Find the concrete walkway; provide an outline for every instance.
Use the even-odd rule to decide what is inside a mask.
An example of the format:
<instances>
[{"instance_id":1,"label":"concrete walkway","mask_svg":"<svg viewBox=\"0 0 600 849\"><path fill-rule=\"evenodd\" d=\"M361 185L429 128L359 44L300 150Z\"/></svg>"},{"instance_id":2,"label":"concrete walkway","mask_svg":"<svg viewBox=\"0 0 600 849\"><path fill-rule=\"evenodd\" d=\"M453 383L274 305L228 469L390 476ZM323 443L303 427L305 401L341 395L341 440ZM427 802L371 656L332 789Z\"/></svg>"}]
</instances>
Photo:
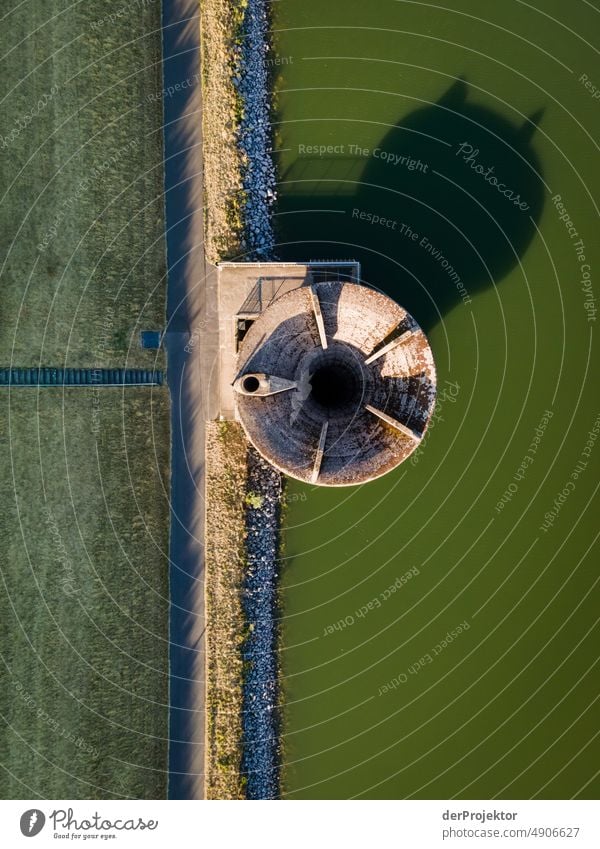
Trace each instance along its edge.
<instances>
[{"instance_id":1,"label":"concrete walkway","mask_svg":"<svg viewBox=\"0 0 600 849\"><path fill-rule=\"evenodd\" d=\"M198 0L163 0L163 18L165 181L168 275L168 318L166 341L168 356L168 379L172 404L170 587L171 608L170 625L169 799L198 799L204 797L204 735L205 711L204 652L204 465L205 421L217 415L218 324L215 268L206 264L203 235L201 103Z\"/></svg>"}]
</instances>

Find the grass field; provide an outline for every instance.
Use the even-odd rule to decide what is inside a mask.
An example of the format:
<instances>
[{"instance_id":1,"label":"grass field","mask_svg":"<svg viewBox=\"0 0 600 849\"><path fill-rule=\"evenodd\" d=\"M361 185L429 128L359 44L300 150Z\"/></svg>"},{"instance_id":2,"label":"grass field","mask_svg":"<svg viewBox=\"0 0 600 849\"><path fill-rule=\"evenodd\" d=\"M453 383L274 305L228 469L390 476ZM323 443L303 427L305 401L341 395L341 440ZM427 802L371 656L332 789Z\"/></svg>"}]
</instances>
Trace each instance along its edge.
<instances>
[{"instance_id":1,"label":"grass field","mask_svg":"<svg viewBox=\"0 0 600 849\"><path fill-rule=\"evenodd\" d=\"M64 798L165 797L167 744L169 406L167 389L98 389L0 390L0 542L3 551L0 596L1 679L0 714L0 796ZM0 149L0 365L163 368L163 354L139 349L138 330L165 326L165 275L163 202L160 2L113 0L72 5L64 0L11 1L3 6L0 39L2 122Z\"/></svg>"},{"instance_id":2,"label":"grass field","mask_svg":"<svg viewBox=\"0 0 600 849\"><path fill-rule=\"evenodd\" d=\"M125 7L119 0L72 5L64 0L19 3L9 0L15 11L6 15L0 35L0 71L3 118L0 142L1 193L0 210L0 361L22 365L67 364L71 367L94 365L151 366L152 355L139 349L138 330L164 325L164 275L160 47L160 2L130 2L123 17L107 18Z\"/></svg>"},{"instance_id":3,"label":"grass field","mask_svg":"<svg viewBox=\"0 0 600 849\"><path fill-rule=\"evenodd\" d=\"M3 796L22 798L31 796L96 798L117 796L154 797L164 796L166 743L168 582L165 558L167 548L168 482L159 477L168 464L169 443L166 389L97 390L77 389L16 390L0 396L0 447L3 459L1 498L3 506L0 536L3 557L0 629L3 686L0 711L6 725L0 733L0 760L6 771L0 779ZM97 417L101 433L96 437L93 424Z\"/></svg>"}]
</instances>

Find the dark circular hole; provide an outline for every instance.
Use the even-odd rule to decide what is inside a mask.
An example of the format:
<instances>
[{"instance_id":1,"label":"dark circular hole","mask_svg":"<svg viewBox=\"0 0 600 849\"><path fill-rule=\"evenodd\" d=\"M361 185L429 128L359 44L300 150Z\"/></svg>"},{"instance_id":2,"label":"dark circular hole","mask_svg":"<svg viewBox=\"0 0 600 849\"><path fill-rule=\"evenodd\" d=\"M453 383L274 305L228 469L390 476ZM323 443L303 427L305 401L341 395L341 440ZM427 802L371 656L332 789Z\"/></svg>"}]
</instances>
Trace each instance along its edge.
<instances>
[{"instance_id":1,"label":"dark circular hole","mask_svg":"<svg viewBox=\"0 0 600 849\"><path fill-rule=\"evenodd\" d=\"M255 392L259 388L260 384L259 380L253 376L247 376L243 381L243 387L245 391L250 392Z\"/></svg>"},{"instance_id":2,"label":"dark circular hole","mask_svg":"<svg viewBox=\"0 0 600 849\"><path fill-rule=\"evenodd\" d=\"M342 408L352 403L360 394L361 389L359 376L354 368L341 362L335 361L317 366L311 378L311 392L313 399L323 407L332 410Z\"/></svg>"}]
</instances>

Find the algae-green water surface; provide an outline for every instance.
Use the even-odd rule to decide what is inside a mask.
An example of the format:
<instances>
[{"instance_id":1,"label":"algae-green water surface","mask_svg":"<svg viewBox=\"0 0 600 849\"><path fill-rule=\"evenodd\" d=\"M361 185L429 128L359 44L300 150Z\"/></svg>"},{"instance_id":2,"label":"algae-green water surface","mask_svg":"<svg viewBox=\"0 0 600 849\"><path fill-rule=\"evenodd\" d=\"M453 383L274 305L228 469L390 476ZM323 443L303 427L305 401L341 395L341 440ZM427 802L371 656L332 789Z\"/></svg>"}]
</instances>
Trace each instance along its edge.
<instances>
[{"instance_id":1,"label":"algae-green water surface","mask_svg":"<svg viewBox=\"0 0 600 849\"><path fill-rule=\"evenodd\" d=\"M600 117L599 11L590 2L466 2L431 4L390 0L281 0L273 5L274 48L269 58L276 81L275 133L279 173L278 254L284 259L349 258L360 259L364 281L385 291L409 309L429 334L438 372L438 403L432 427L415 456L393 473L364 487L335 490L289 484L283 576L283 792L285 797L464 798L597 797L600 790L598 587L596 536L599 405L593 377L599 360L594 342L600 249L597 241Z\"/></svg>"}]
</instances>

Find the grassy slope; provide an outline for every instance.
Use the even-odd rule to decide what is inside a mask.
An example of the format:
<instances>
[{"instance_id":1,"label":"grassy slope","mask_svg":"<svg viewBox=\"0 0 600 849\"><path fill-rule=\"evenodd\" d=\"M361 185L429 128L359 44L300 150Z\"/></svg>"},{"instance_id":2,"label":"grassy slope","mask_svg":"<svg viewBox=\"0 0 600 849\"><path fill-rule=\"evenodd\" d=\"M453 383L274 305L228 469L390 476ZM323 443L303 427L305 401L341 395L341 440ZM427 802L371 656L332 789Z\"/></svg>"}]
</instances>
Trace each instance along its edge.
<instances>
[{"instance_id":1,"label":"grassy slope","mask_svg":"<svg viewBox=\"0 0 600 849\"><path fill-rule=\"evenodd\" d=\"M242 209L244 200L241 172L244 164L236 141L242 103L232 80L237 68L231 55L241 42L240 30L247 0L208 0L200 4L202 43L203 139L206 248L207 256L211 262L233 259L243 251L243 224Z\"/></svg>"},{"instance_id":2,"label":"grassy slope","mask_svg":"<svg viewBox=\"0 0 600 849\"><path fill-rule=\"evenodd\" d=\"M242 661L240 643L244 630L244 618L241 603L241 587L245 562L244 548L245 512L243 497L247 484L247 443L240 426L234 423L210 423L207 439L207 532L206 569L207 657L206 661L207 719L206 797L216 799L244 798L244 786L241 776Z\"/></svg>"},{"instance_id":3,"label":"grassy slope","mask_svg":"<svg viewBox=\"0 0 600 849\"><path fill-rule=\"evenodd\" d=\"M167 676L168 398L167 390L70 390L4 392L0 397L0 545L3 551L0 599L1 678L0 713L7 724L0 726L0 795L4 797L96 798L123 795L150 799L166 795ZM160 3L135 4L126 17L92 27L93 23L124 6L119 0L70 6L65 0L41 0L16 7L0 31L4 137L54 84L59 90L0 156L2 200L0 204L0 363L154 366L155 354L138 349L138 329L164 325L164 269L161 126L160 79ZM61 215L59 225L42 252L37 247Z\"/></svg>"}]
</instances>

